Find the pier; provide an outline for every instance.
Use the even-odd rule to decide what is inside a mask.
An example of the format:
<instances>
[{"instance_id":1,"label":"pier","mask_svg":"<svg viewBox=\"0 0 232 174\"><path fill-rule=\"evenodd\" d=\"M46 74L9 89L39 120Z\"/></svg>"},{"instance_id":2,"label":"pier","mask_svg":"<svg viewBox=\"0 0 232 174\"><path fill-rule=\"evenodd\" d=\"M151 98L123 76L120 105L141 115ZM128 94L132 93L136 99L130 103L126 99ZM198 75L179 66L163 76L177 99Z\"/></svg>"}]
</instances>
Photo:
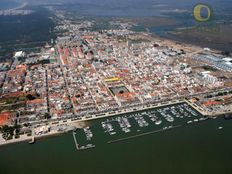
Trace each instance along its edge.
<instances>
[{"instance_id":1,"label":"pier","mask_svg":"<svg viewBox=\"0 0 232 174\"><path fill-rule=\"evenodd\" d=\"M32 131L32 138L30 142L29 140L29 144L34 144L35 142L35 132L33 128Z\"/></svg>"},{"instance_id":2,"label":"pier","mask_svg":"<svg viewBox=\"0 0 232 174\"><path fill-rule=\"evenodd\" d=\"M176 125L178 126L174 126L170 128L164 129L165 128L157 130L144 133L142 133L140 134L127 137L118 139L117 140L113 140L106 142L109 144L123 141L136 138L139 137L140 137L156 133L161 132L167 130L174 129L172 128L177 128L182 126L184 125Z\"/></svg>"},{"instance_id":3,"label":"pier","mask_svg":"<svg viewBox=\"0 0 232 174\"><path fill-rule=\"evenodd\" d=\"M190 123L185 123L187 124L178 125L170 127L165 127L161 129L147 132L131 136L127 137L114 140L109 141L107 142L108 144L115 143L128 140L131 139L132 139L148 135L157 133L165 131L172 129L181 127L186 126ZM208 119L207 117L206 119L202 120L193 121L192 124L196 124L204 121Z\"/></svg>"},{"instance_id":4,"label":"pier","mask_svg":"<svg viewBox=\"0 0 232 174\"><path fill-rule=\"evenodd\" d=\"M197 105L188 100L185 99L185 102L188 104L200 113L204 116L208 116L208 114L204 109Z\"/></svg>"},{"instance_id":5,"label":"pier","mask_svg":"<svg viewBox=\"0 0 232 174\"><path fill-rule=\"evenodd\" d=\"M35 137L33 135L31 141L29 141L29 144L34 144L35 142Z\"/></svg>"},{"instance_id":6,"label":"pier","mask_svg":"<svg viewBox=\"0 0 232 174\"><path fill-rule=\"evenodd\" d=\"M77 142L76 138L75 134L76 136L76 132L73 131L73 137L76 149L79 150L79 146Z\"/></svg>"},{"instance_id":7,"label":"pier","mask_svg":"<svg viewBox=\"0 0 232 174\"><path fill-rule=\"evenodd\" d=\"M94 146L96 145L90 144L85 145L87 146L80 146L77 141L76 137L76 133L77 132L73 131L73 137L76 149L79 151L80 150L84 150L92 148L96 147Z\"/></svg>"}]
</instances>

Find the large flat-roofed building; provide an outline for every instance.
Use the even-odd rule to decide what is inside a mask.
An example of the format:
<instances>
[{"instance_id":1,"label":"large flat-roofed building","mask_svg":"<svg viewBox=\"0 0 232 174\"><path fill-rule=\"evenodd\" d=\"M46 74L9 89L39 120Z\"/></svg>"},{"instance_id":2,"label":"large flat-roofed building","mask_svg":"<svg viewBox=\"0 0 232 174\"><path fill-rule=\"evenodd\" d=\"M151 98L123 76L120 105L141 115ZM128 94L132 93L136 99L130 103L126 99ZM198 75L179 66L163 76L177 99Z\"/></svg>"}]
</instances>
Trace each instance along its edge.
<instances>
[{"instance_id":1,"label":"large flat-roofed building","mask_svg":"<svg viewBox=\"0 0 232 174\"><path fill-rule=\"evenodd\" d=\"M25 56L25 52L21 51L19 51L15 53L14 58L26 57Z\"/></svg>"}]
</instances>

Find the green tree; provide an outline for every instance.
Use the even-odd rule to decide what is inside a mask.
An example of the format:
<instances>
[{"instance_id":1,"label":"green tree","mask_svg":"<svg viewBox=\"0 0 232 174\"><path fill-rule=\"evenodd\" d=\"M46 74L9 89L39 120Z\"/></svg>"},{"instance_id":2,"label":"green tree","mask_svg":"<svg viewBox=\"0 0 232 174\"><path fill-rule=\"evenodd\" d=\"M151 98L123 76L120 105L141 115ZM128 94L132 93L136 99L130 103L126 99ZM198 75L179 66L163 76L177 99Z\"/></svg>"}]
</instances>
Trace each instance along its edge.
<instances>
[{"instance_id":1,"label":"green tree","mask_svg":"<svg viewBox=\"0 0 232 174\"><path fill-rule=\"evenodd\" d=\"M51 117L49 113L45 113L44 117L46 118L44 119L50 119Z\"/></svg>"}]
</instances>

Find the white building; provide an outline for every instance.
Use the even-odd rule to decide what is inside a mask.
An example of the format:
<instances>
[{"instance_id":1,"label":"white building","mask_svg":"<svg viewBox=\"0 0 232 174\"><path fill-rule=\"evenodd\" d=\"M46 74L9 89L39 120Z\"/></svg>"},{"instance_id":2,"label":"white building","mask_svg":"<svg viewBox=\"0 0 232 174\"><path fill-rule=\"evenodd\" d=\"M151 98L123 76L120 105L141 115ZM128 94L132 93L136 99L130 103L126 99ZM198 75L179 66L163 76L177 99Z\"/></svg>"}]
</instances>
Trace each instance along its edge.
<instances>
[{"instance_id":1,"label":"white building","mask_svg":"<svg viewBox=\"0 0 232 174\"><path fill-rule=\"evenodd\" d=\"M21 51L19 51L15 53L14 58L26 57L25 56L25 52Z\"/></svg>"}]
</instances>

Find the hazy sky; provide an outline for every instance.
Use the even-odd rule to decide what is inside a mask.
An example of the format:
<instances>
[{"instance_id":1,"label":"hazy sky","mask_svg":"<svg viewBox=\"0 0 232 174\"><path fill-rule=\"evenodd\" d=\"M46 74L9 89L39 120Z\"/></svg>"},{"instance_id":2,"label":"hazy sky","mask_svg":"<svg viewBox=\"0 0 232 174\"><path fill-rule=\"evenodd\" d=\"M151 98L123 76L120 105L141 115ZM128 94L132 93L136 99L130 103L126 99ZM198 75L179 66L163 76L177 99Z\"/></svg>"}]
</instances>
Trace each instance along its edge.
<instances>
[{"instance_id":1,"label":"hazy sky","mask_svg":"<svg viewBox=\"0 0 232 174\"><path fill-rule=\"evenodd\" d=\"M136 8L142 7L140 8L147 7L154 7L158 8L159 6L162 7L162 5L166 5L172 8L188 9L193 7L195 4L200 3L204 3L208 4L217 10L218 9L226 9L231 11L232 14L232 0L0 0L0 4L4 1L9 1L7 2L14 1L25 2L25 1L31 4L50 3L65 3L65 4L69 3L90 4L94 5L108 7L113 8L117 8L124 7L122 8L131 7L138 7Z\"/></svg>"},{"instance_id":2,"label":"hazy sky","mask_svg":"<svg viewBox=\"0 0 232 174\"><path fill-rule=\"evenodd\" d=\"M232 1L230 0L0 0L0 2L3 1L16 1L23 2L36 3L42 2L43 3L71 3L75 2L80 3L86 3L99 4L103 3L104 4L111 4L109 3L117 4L115 3L125 4L132 3L130 4L143 3L147 3L152 4L156 3L163 4L167 3L170 4L189 4L200 3L219 4L232 4Z\"/></svg>"},{"instance_id":3,"label":"hazy sky","mask_svg":"<svg viewBox=\"0 0 232 174\"><path fill-rule=\"evenodd\" d=\"M217 3L218 4L222 3L227 2L232 4L231 0L7 0L10 1L20 1L35 2L39 2L50 3L48 2L57 3L55 2L60 3L60 2L67 3L73 2L82 3L93 3L97 4L102 3L106 4L113 3L121 3L119 4L126 3L130 3L130 2L134 4L139 3L159 3L179 4L185 4L202 3L208 3L213 4Z\"/></svg>"}]
</instances>

